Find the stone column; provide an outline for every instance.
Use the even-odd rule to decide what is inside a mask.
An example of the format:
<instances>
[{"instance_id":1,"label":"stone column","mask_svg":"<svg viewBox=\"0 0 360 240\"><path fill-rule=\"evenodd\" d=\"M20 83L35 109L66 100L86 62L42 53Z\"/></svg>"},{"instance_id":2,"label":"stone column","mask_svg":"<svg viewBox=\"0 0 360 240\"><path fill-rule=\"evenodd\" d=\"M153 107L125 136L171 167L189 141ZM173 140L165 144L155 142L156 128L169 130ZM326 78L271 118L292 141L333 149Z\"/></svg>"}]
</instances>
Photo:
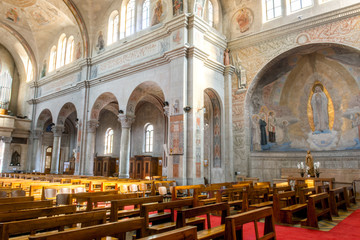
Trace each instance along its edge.
<instances>
[{"instance_id":1,"label":"stone column","mask_svg":"<svg viewBox=\"0 0 360 240\"><path fill-rule=\"evenodd\" d=\"M96 129L99 125L98 121L96 120L89 120L87 123L87 132L86 145L86 149L85 162L82 163L82 174L85 175L93 175L94 173L93 171L95 146L96 134Z\"/></svg>"},{"instance_id":2,"label":"stone column","mask_svg":"<svg viewBox=\"0 0 360 240\"><path fill-rule=\"evenodd\" d=\"M120 150L119 174L119 178L129 178L130 147L130 143L131 137L130 139L131 129L132 124L135 120L135 116L131 116L122 114L119 114L118 119L121 123L122 129L121 137Z\"/></svg>"},{"instance_id":3,"label":"stone column","mask_svg":"<svg viewBox=\"0 0 360 240\"><path fill-rule=\"evenodd\" d=\"M13 169L8 168L10 167L11 157L11 144L12 138L10 137L2 137L2 141L4 142L3 156L2 168L2 172L8 172Z\"/></svg>"},{"instance_id":4,"label":"stone column","mask_svg":"<svg viewBox=\"0 0 360 240\"><path fill-rule=\"evenodd\" d=\"M64 127L61 125L56 125L58 126L53 126L52 129L51 129L54 135L53 144L52 155L51 168L50 173L54 174L58 174L59 172L60 155L61 143L61 138Z\"/></svg>"},{"instance_id":5,"label":"stone column","mask_svg":"<svg viewBox=\"0 0 360 240\"><path fill-rule=\"evenodd\" d=\"M30 159L27 160L31 162L31 164L30 171L35 170L36 172L40 172L41 170L41 165L40 167L41 161L41 139L43 132L43 131L39 129L35 129L32 133L33 143L33 148L32 155Z\"/></svg>"},{"instance_id":6,"label":"stone column","mask_svg":"<svg viewBox=\"0 0 360 240\"><path fill-rule=\"evenodd\" d=\"M225 125L224 123L225 131L225 138L222 138L226 141L223 143L225 155L225 181L230 182L235 181L234 176L235 173L234 168L233 145L233 130L232 125L233 127L232 116L232 76L235 70L234 66L229 65L225 66L224 77L225 100Z\"/></svg>"}]
</instances>

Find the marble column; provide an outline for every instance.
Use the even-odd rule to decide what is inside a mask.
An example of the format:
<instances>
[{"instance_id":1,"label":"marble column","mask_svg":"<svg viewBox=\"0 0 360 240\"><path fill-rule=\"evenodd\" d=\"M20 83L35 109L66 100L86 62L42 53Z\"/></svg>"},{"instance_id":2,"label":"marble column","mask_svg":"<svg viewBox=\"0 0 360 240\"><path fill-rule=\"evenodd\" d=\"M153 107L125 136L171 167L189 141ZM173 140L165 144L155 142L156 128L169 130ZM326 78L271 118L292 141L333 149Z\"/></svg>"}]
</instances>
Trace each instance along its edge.
<instances>
[{"instance_id":1,"label":"marble column","mask_svg":"<svg viewBox=\"0 0 360 240\"><path fill-rule=\"evenodd\" d=\"M61 145L61 138L64 127L61 125L56 125L58 126L53 126L51 130L52 130L54 136L53 143L52 155L51 168L50 173L53 174L58 174L59 172L60 155Z\"/></svg>"},{"instance_id":2,"label":"marble column","mask_svg":"<svg viewBox=\"0 0 360 240\"><path fill-rule=\"evenodd\" d=\"M130 143L131 139L130 137L131 133L131 128L132 124L135 120L135 116L131 116L122 114L119 114L118 119L121 123L122 129L121 137L120 150L119 174L119 178L129 178L130 147Z\"/></svg>"},{"instance_id":3,"label":"marble column","mask_svg":"<svg viewBox=\"0 0 360 240\"><path fill-rule=\"evenodd\" d=\"M32 131L32 136L33 142L32 140L33 145L33 149L31 159L27 160L31 162L30 168L30 172L31 171L35 170L35 172L41 172L41 143L43 131L39 129L36 129Z\"/></svg>"},{"instance_id":4,"label":"marble column","mask_svg":"<svg viewBox=\"0 0 360 240\"><path fill-rule=\"evenodd\" d=\"M13 169L10 169L11 155L11 144L12 138L10 137L2 137L2 142L4 142L3 156L2 168L2 172L8 172Z\"/></svg>"},{"instance_id":5,"label":"marble column","mask_svg":"<svg viewBox=\"0 0 360 240\"><path fill-rule=\"evenodd\" d=\"M86 145L86 149L85 162L82 163L82 174L90 176L94 174L93 170L94 160L95 145L96 135L96 129L99 125L99 122L96 120L89 120L87 123L87 132Z\"/></svg>"},{"instance_id":6,"label":"marble column","mask_svg":"<svg viewBox=\"0 0 360 240\"><path fill-rule=\"evenodd\" d=\"M225 115L225 138L222 138L226 141L223 144L225 152L225 181L230 182L235 181L234 160L233 153L233 130L232 125L233 127L232 116L232 76L235 70L234 66L229 65L225 67L224 76L225 100L225 107L224 111Z\"/></svg>"}]
</instances>

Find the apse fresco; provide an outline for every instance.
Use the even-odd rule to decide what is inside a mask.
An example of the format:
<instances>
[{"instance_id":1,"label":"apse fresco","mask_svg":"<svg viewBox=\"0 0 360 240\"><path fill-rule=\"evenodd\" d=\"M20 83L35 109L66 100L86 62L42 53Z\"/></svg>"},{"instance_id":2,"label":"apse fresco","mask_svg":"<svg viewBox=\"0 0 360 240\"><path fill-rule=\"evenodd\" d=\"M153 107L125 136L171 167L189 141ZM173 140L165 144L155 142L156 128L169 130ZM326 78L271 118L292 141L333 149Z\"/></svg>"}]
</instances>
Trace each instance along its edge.
<instances>
[{"instance_id":1,"label":"apse fresco","mask_svg":"<svg viewBox=\"0 0 360 240\"><path fill-rule=\"evenodd\" d=\"M317 50L308 49L286 58L273 65L268 71L264 73L252 97L252 105L250 117L251 128L252 151L302 151L306 150L321 151L360 149L360 68L358 62L360 55L352 51L334 47Z\"/></svg>"}]
</instances>

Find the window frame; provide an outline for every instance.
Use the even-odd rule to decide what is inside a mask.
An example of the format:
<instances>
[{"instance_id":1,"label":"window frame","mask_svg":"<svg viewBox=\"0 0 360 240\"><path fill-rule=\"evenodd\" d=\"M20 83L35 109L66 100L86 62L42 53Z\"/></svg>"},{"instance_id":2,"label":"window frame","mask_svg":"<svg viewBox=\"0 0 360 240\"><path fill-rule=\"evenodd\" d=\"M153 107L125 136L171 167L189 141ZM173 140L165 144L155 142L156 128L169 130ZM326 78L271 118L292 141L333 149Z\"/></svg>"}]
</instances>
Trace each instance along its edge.
<instances>
[{"instance_id":1,"label":"window frame","mask_svg":"<svg viewBox=\"0 0 360 240\"><path fill-rule=\"evenodd\" d=\"M107 45L110 45L118 41L119 40L119 36L120 18L119 11L115 10L110 15L108 23L108 32Z\"/></svg>"},{"instance_id":2,"label":"window frame","mask_svg":"<svg viewBox=\"0 0 360 240\"><path fill-rule=\"evenodd\" d=\"M150 0L145 0L142 5L142 29L146 29L146 28L150 27ZM145 14L146 13L146 16L144 16ZM146 11L145 10L146 8Z\"/></svg>"},{"instance_id":3,"label":"window frame","mask_svg":"<svg viewBox=\"0 0 360 240\"><path fill-rule=\"evenodd\" d=\"M151 153L153 152L154 134L154 126L151 124L149 123L145 125L145 139L144 152L147 153ZM150 128L152 129L149 129Z\"/></svg>"},{"instance_id":4,"label":"window frame","mask_svg":"<svg viewBox=\"0 0 360 240\"><path fill-rule=\"evenodd\" d=\"M136 4L135 0L131 0L127 3L125 13L126 13L125 18L125 37L127 37L134 34L135 33L136 13ZM131 15L129 18L129 13L131 13ZM131 10L129 10L130 8L131 6Z\"/></svg>"},{"instance_id":5,"label":"window frame","mask_svg":"<svg viewBox=\"0 0 360 240\"><path fill-rule=\"evenodd\" d=\"M275 1L277 0L264 0L264 5L265 9L264 14L266 21L270 21L278 18L283 16L282 11L283 10L282 1L280 0L280 6L277 6L275 5ZM279 7L280 7L280 15L276 15L276 9ZM268 7L268 1L271 1L272 5L272 8L270 9ZM271 11L273 15L272 16L270 19L268 14L270 10Z\"/></svg>"},{"instance_id":6,"label":"window frame","mask_svg":"<svg viewBox=\"0 0 360 240\"><path fill-rule=\"evenodd\" d=\"M108 128L105 133L104 150L104 154L112 154L113 152L113 146L114 134L114 130L112 128Z\"/></svg>"}]
</instances>

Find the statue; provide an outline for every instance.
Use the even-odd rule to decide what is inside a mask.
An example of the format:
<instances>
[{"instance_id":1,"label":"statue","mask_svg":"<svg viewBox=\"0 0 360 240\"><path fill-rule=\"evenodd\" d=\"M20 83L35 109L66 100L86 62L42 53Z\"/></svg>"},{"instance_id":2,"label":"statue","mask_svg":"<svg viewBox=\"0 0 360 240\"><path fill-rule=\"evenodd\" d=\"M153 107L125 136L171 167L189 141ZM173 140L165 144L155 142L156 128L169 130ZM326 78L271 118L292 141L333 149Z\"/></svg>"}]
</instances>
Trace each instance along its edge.
<instances>
[{"instance_id":1,"label":"statue","mask_svg":"<svg viewBox=\"0 0 360 240\"><path fill-rule=\"evenodd\" d=\"M327 97L323 91L323 86L320 84L318 84L314 86L314 93L311 100L311 104L313 112L313 117L315 129L315 133L319 133L328 131L329 130L329 126L328 105L328 101Z\"/></svg>"},{"instance_id":2,"label":"statue","mask_svg":"<svg viewBox=\"0 0 360 240\"><path fill-rule=\"evenodd\" d=\"M10 166L20 166L21 155L16 151L14 151L14 153L12 155Z\"/></svg>"},{"instance_id":3,"label":"statue","mask_svg":"<svg viewBox=\"0 0 360 240\"><path fill-rule=\"evenodd\" d=\"M224 52L224 64L225 66L230 65L230 60L229 55L230 51L227 47Z\"/></svg>"},{"instance_id":4,"label":"statue","mask_svg":"<svg viewBox=\"0 0 360 240\"><path fill-rule=\"evenodd\" d=\"M309 149L307 152L306 159L306 161L305 162L308 168L308 173L311 177L315 177L314 170L314 163L313 158Z\"/></svg>"}]
</instances>

